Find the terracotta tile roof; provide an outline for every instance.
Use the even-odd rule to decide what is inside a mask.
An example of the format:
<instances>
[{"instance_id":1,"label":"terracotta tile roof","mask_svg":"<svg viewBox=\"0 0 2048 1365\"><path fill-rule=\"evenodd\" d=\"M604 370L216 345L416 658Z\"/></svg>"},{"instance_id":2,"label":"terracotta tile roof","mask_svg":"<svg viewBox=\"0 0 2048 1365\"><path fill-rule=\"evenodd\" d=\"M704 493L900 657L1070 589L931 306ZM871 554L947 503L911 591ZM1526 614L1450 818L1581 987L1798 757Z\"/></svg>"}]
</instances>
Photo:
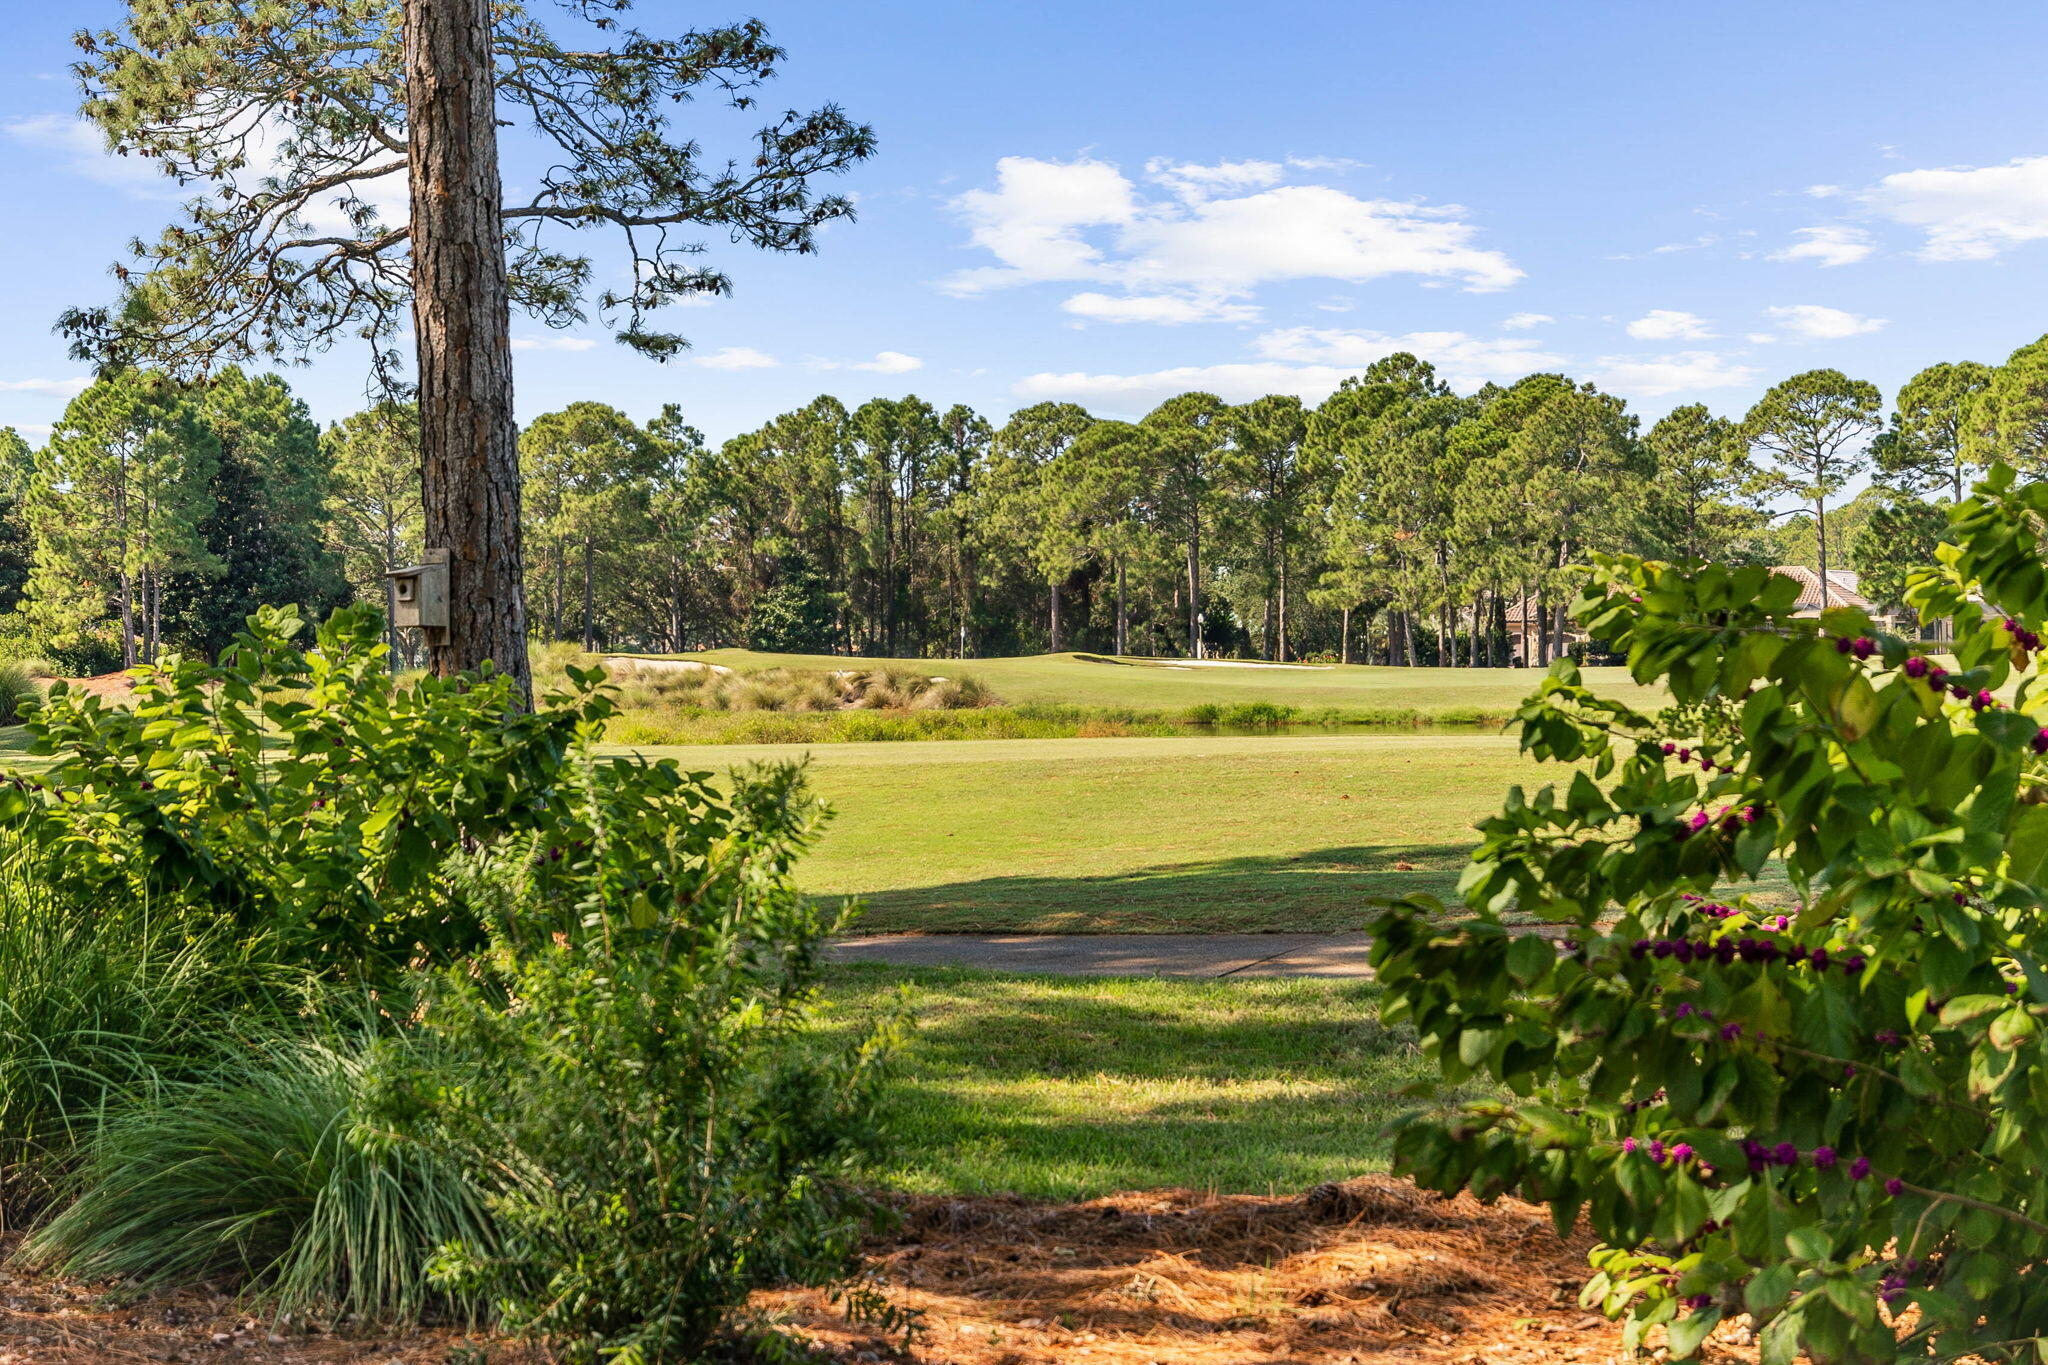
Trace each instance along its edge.
<instances>
[{"instance_id":1,"label":"terracotta tile roof","mask_svg":"<svg viewBox=\"0 0 2048 1365\"><path fill-rule=\"evenodd\" d=\"M1860 593L1860 576L1851 570L1829 569L1827 605L1852 607L1875 613L1879 608ZM1817 572L1802 565L1781 565L1772 567L1772 573L1793 578L1800 586L1800 591L1794 610L1818 612L1822 608L1820 576Z\"/></svg>"}]
</instances>

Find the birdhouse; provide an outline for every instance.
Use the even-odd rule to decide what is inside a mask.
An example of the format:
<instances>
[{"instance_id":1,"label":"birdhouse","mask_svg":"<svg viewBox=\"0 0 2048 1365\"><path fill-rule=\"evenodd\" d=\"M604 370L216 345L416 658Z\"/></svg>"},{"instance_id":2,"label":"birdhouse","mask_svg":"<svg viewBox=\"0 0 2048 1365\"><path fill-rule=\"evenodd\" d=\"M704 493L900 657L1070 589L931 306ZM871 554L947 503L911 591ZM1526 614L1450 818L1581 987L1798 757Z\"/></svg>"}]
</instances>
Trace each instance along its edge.
<instances>
[{"instance_id":1,"label":"birdhouse","mask_svg":"<svg viewBox=\"0 0 2048 1365\"><path fill-rule=\"evenodd\" d=\"M426 563L388 570L385 576L390 583L393 625L403 627L416 627L431 631L445 631L449 624L448 587L449 571L447 550L429 550L425 552Z\"/></svg>"}]
</instances>

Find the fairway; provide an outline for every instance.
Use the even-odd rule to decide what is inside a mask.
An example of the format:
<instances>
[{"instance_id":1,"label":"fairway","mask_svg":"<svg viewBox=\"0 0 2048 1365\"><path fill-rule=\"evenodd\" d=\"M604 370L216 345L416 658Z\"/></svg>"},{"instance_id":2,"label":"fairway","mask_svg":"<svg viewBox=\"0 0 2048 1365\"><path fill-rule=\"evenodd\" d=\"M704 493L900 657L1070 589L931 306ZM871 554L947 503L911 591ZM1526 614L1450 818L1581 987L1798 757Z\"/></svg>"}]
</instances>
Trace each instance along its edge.
<instances>
[{"instance_id":1,"label":"fairway","mask_svg":"<svg viewBox=\"0 0 2048 1365\"><path fill-rule=\"evenodd\" d=\"M1121 658L1073 653L1008 658L896 660L837 656L769 654L732 649L677 656L747 671L776 667L828 670L888 666L929 674L974 676L984 681L1008 704L1051 703L1151 711L1176 711L1205 702L1223 706L1260 701L1306 709L1409 711L1429 715L1472 708L1493 716L1509 716L1543 676L1539 669L1492 669L1274 665L1231 661L1200 664L1178 659ZM1623 667L1585 669L1587 681L1605 696L1652 708L1661 705L1662 691L1636 685Z\"/></svg>"},{"instance_id":2,"label":"fairway","mask_svg":"<svg viewBox=\"0 0 2048 1365\"><path fill-rule=\"evenodd\" d=\"M999 741L768 746L682 746L641 750L713 771L809 755L812 785L838 812L816 850L799 864L799 882L813 893L864 897L866 930L1092 932L1355 929L1370 914L1365 898L1416 891L1449 892L1474 841L1473 822L1498 806L1508 785L1543 775L1508 736L1425 731L1395 734Z\"/></svg>"}]
</instances>

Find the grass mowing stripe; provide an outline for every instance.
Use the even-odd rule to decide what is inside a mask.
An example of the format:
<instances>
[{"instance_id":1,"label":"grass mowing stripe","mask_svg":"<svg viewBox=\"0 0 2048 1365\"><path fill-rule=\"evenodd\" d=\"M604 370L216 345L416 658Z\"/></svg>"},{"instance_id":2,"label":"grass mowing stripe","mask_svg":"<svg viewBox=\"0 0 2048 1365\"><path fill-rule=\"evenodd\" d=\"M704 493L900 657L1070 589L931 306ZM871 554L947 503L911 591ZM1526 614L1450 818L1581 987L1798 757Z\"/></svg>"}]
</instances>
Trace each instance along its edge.
<instances>
[{"instance_id":1,"label":"grass mowing stripe","mask_svg":"<svg viewBox=\"0 0 2048 1365\"><path fill-rule=\"evenodd\" d=\"M798 866L799 884L819 894L863 896L868 930L1088 932L1356 929L1365 921L1368 896L1450 891L1474 841L1472 823L1497 807L1508 784L1545 776L1507 736L1440 733L1246 738L1062 740L645 750L711 770L808 754L812 784L839 812L814 852Z\"/></svg>"}]
</instances>

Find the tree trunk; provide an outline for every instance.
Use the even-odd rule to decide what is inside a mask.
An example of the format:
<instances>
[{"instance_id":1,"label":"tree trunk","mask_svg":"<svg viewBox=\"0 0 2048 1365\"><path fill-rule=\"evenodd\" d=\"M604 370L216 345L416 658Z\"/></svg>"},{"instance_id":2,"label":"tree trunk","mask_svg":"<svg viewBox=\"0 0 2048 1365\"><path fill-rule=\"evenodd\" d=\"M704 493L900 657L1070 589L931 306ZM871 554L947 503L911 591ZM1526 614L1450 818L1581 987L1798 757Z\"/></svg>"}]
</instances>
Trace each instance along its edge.
<instances>
[{"instance_id":1,"label":"tree trunk","mask_svg":"<svg viewBox=\"0 0 2048 1365\"><path fill-rule=\"evenodd\" d=\"M1288 586L1287 565L1283 547L1279 573L1277 661L1285 663L1288 659L1287 630Z\"/></svg>"},{"instance_id":2,"label":"tree trunk","mask_svg":"<svg viewBox=\"0 0 2048 1365\"><path fill-rule=\"evenodd\" d=\"M1188 658L1200 658L1200 530L1197 524L1191 528L1187 549L1188 615Z\"/></svg>"},{"instance_id":3,"label":"tree trunk","mask_svg":"<svg viewBox=\"0 0 2048 1365\"><path fill-rule=\"evenodd\" d=\"M586 536L584 544L582 619L583 649L587 654L596 650L596 639L594 627L594 541Z\"/></svg>"},{"instance_id":4,"label":"tree trunk","mask_svg":"<svg viewBox=\"0 0 2048 1365\"><path fill-rule=\"evenodd\" d=\"M1830 606L1830 584L1828 576L1828 553L1825 502L1817 497L1816 501L1818 562L1820 582L1820 608L1824 611Z\"/></svg>"},{"instance_id":5,"label":"tree trunk","mask_svg":"<svg viewBox=\"0 0 2048 1365\"><path fill-rule=\"evenodd\" d=\"M1340 662L1348 665L1350 661L1350 648L1349 650L1351 608L1347 605L1341 609L1340 642Z\"/></svg>"},{"instance_id":6,"label":"tree trunk","mask_svg":"<svg viewBox=\"0 0 2048 1365\"><path fill-rule=\"evenodd\" d=\"M135 619L133 607L133 577L124 567L120 576L120 607L123 648L123 668L133 668L138 663L135 632Z\"/></svg>"},{"instance_id":7,"label":"tree trunk","mask_svg":"<svg viewBox=\"0 0 2048 1365\"><path fill-rule=\"evenodd\" d=\"M1411 667L1416 666L1416 653L1413 630L1412 614L1404 609L1400 617L1401 623L1404 663Z\"/></svg>"},{"instance_id":8,"label":"tree trunk","mask_svg":"<svg viewBox=\"0 0 2048 1365\"><path fill-rule=\"evenodd\" d=\"M1117 556L1116 565L1116 655L1123 658L1126 653L1127 631L1127 597L1125 564L1122 556Z\"/></svg>"},{"instance_id":9,"label":"tree trunk","mask_svg":"<svg viewBox=\"0 0 2048 1365\"><path fill-rule=\"evenodd\" d=\"M1058 653L1060 649L1060 584L1056 582L1049 585L1050 610L1049 615L1049 653Z\"/></svg>"},{"instance_id":10,"label":"tree trunk","mask_svg":"<svg viewBox=\"0 0 2048 1365\"><path fill-rule=\"evenodd\" d=\"M405 79L408 128L414 323L417 340L423 502L426 545L449 551L448 629L430 633L429 655L434 672L445 677L491 662L530 700L531 685L521 559L520 488L509 337L509 301L503 240L489 0L405 0Z\"/></svg>"}]
</instances>

